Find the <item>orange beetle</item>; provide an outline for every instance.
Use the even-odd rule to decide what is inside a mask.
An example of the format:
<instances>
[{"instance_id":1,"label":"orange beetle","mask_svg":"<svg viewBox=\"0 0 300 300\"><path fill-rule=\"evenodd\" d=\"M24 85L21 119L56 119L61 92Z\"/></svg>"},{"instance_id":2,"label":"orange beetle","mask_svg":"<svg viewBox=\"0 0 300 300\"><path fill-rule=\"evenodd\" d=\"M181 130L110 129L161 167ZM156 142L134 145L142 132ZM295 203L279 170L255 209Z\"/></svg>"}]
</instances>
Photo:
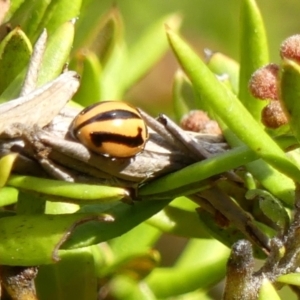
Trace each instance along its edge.
<instances>
[{"instance_id":1,"label":"orange beetle","mask_svg":"<svg viewBox=\"0 0 300 300\"><path fill-rule=\"evenodd\" d=\"M119 101L106 101L94 104L84 109L76 116L71 125L71 134L90 150L105 156L119 158L131 157L142 151L148 138L148 132L147 127L139 111L134 107L127 103Z\"/></svg>"}]
</instances>

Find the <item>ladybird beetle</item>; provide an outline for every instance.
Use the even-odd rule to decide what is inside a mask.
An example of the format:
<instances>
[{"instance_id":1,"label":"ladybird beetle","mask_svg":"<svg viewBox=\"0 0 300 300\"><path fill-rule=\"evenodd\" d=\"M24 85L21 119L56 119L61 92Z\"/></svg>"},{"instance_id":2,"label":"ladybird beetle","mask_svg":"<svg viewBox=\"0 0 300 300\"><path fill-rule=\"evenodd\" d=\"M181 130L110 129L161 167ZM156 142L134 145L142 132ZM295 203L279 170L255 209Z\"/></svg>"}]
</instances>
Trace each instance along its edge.
<instances>
[{"instance_id":1,"label":"ladybird beetle","mask_svg":"<svg viewBox=\"0 0 300 300\"><path fill-rule=\"evenodd\" d=\"M138 110L134 107L127 103L118 101L105 101L91 105L84 109L76 116L71 125L71 131L72 135L88 148L93 151L109 157L120 158L132 157L143 150L148 137L147 127Z\"/></svg>"}]
</instances>

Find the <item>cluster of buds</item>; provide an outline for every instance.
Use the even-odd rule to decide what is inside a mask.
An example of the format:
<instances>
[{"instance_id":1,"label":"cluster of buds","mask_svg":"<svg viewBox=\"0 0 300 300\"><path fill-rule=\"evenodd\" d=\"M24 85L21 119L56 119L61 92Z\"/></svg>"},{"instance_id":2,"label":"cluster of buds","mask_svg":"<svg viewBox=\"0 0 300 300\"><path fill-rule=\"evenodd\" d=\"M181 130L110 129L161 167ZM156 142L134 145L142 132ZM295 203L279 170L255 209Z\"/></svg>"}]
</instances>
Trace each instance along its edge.
<instances>
[{"instance_id":1,"label":"cluster of buds","mask_svg":"<svg viewBox=\"0 0 300 300\"><path fill-rule=\"evenodd\" d=\"M249 85L249 89L253 96L259 99L269 101L268 105L266 105L262 111L262 122L266 127L275 129L287 123L288 119L281 101L280 92L280 67L273 63L271 63L261 68L254 72L250 80ZM290 59L300 63L300 35L295 35L286 39L282 44L280 48L280 54L281 58Z\"/></svg>"}]
</instances>

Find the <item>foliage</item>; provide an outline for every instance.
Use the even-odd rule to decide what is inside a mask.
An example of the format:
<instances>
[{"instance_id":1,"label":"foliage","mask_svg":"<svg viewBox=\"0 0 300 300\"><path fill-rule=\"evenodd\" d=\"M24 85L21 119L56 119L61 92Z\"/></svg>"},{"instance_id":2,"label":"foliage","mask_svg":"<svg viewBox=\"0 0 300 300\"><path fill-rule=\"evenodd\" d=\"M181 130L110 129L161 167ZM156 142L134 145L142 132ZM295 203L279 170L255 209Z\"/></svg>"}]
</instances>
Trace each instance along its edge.
<instances>
[{"instance_id":1,"label":"foliage","mask_svg":"<svg viewBox=\"0 0 300 300\"><path fill-rule=\"evenodd\" d=\"M20 96L31 56L45 27L48 34L46 48L38 73L37 88L57 78L68 63L68 68L81 74L81 84L70 105L84 107L102 100L123 99L131 88L171 49L182 69L174 78L173 91L174 118L180 121L184 114L193 109L205 110L220 126L230 150L214 155L152 181L129 187L72 183L11 172L18 157L14 152L0 158L0 240L1 274L3 285L13 299L28 299L31 289L27 286L24 298L16 287L12 289L8 279L17 270L35 273L35 267L39 266L36 281L38 299L209 299L209 289L227 275L223 299L279 299L276 289L283 284L293 286L293 290L298 294L299 277L296 273L299 265L298 251L299 193L299 161L298 91L300 71L298 58L282 57L278 81L281 105L290 122L277 130L266 128L261 118L267 102L261 102L249 93L248 83L252 73L269 62L265 27L259 10L254 0L241 0L241 20L240 59L239 63L220 53L210 53L207 62L203 62L186 41L177 32L182 20L178 14L167 15L153 22L138 39L129 45L124 37L124 24L118 7L113 6L106 12L95 12L96 1L80 1L51 0L28 1L14 0L9 8L2 1L3 11L8 10L2 21L0 51L0 100L4 103ZM165 261L155 247L169 235L183 237L185 246L171 266L159 265ZM253 256L264 260L264 266L256 273L253 269Z\"/></svg>"}]
</instances>

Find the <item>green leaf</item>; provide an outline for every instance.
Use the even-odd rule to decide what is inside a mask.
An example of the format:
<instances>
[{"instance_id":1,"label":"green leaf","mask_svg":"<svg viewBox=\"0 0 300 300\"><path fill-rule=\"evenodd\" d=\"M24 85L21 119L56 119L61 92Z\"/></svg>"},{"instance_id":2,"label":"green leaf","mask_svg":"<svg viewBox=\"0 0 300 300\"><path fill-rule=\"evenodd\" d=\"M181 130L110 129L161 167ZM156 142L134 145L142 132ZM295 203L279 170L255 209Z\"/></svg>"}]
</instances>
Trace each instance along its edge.
<instances>
[{"instance_id":1,"label":"green leaf","mask_svg":"<svg viewBox=\"0 0 300 300\"><path fill-rule=\"evenodd\" d=\"M47 46L40 69L38 76L38 86L47 83L58 76L62 76L65 74L61 74L64 68L68 58L72 45L74 33L74 24L71 22L67 22L69 23L64 24L52 35L48 41ZM2 94L0 97L0 102L7 101L16 98L20 95L21 89L26 73L24 69L10 84ZM66 85L65 88L66 91Z\"/></svg>"},{"instance_id":2,"label":"green leaf","mask_svg":"<svg viewBox=\"0 0 300 300\"><path fill-rule=\"evenodd\" d=\"M155 300L157 299L153 294L151 290L147 286L144 282L139 283L135 280L129 277L120 275L119 276L115 276L111 282L110 281L109 285L113 299L124 300Z\"/></svg>"},{"instance_id":3,"label":"green leaf","mask_svg":"<svg viewBox=\"0 0 300 300\"><path fill-rule=\"evenodd\" d=\"M124 75L128 49L124 41L120 41L117 45L115 45L111 52L108 60L106 63L102 73L101 84L100 88L101 92L101 100L105 100L122 99L124 90L123 89L122 82Z\"/></svg>"},{"instance_id":4,"label":"green leaf","mask_svg":"<svg viewBox=\"0 0 300 300\"><path fill-rule=\"evenodd\" d=\"M205 179L232 169L254 160L257 158L255 154L246 147L240 147L228 151L222 154L215 156L209 158L193 164L176 172L164 176L139 188L138 192L138 196L142 198L159 199L175 194L174 197L190 194L208 187L210 183L205 181L200 183Z\"/></svg>"},{"instance_id":5,"label":"green leaf","mask_svg":"<svg viewBox=\"0 0 300 300\"><path fill-rule=\"evenodd\" d=\"M261 67L269 62L267 38L263 21L259 10L255 0L243 0L241 6L241 16L240 49L240 73L239 96L242 102L256 120L260 123L261 117L261 110L267 104L256 99L250 94L248 87L248 83L254 71Z\"/></svg>"},{"instance_id":6,"label":"green leaf","mask_svg":"<svg viewBox=\"0 0 300 300\"><path fill-rule=\"evenodd\" d=\"M75 201L73 202L81 201L85 203L98 201L103 203L108 202L112 202L119 201L128 197L130 195L127 189L121 188L105 186L73 183L55 180L39 178L27 176L18 176L14 175L8 180L7 185L29 192L33 193L37 193L51 200L51 198L56 199L68 201Z\"/></svg>"},{"instance_id":7,"label":"green leaf","mask_svg":"<svg viewBox=\"0 0 300 300\"><path fill-rule=\"evenodd\" d=\"M74 213L78 211L80 207L80 205L78 204L62 202L58 202L46 201L45 212L47 214L59 214Z\"/></svg>"},{"instance_id":8,"label":"green leaf","mask_svg":"<svg viewBox=\"0 0 300 300\"><path fill-rule=\"evenodd\" d=\"M300 286L300 274L298 273L290 273L288 274L282 275L278 277L277 277L276 281L282 283L290 285L293 285Z\"/></svg>"},{"instance_id":9,"label":"green leaf","mask_svg":"<svg viewBox=\"0 0 300 300\"><path fill-rule=\"evenodd\" d=\"M215 52L213 53L209 53L207 65L211 71L220 76L225 75L227 75L232 89L235 94L238 94L239 84L239 71L240 67L238 63L231 58L219 52Z\"/></svg>"},{"instance_id":10,"label":"green leaf","mask_svg":"<svg viewBox=\"0 0 300 300\"><path fill-rule=\"evenodd\" d=\"M122 203L108 207L101 205L86 206L81 209L80 212L96 212L99 214L100 212L114 216L114 222L109 223L103 223L91 222L84 224L76 229L70 238L63 244L63 249L72 249L92 245L115 238L127 232L142 222L154 215L170 202L170 200L164 201L147 201L135 202L134 206Z\"/></svg>"},{"instance_id":11,"label":"green leaf","mask_svg":"<svg viewBox=\"0 0 300 300\"><path fill-rule=\"evenodd\" d=\"M50 0L33 0L29 1L23 1L9 21L12 27L20 26L30 39L33 43L37 37L40 33L43 27L39 27L39 23L40 23L49 4ZM13 1L14 5L15 0Z\"/></svg>"},{"instance_id":12,"label":"green leaf","mask_svg":"<svg viewBox=\"0 0 300 300\"><path fill-rule=\"evenodd\" d=\"M75 63L77 66L76 70L81 74L80 86L76 94L74 95L73 100L85 107L99 101L101 96L100 84L101 76L101 66L97 57L93 52L85 51L84 52L77 54L73 62L73 66ZM77 69L81 69L80 71Z\"/></svg>"},{"instance_id":13,"label":"green leaf","mask_svg":"<svg viewBox=\"0 0 300 300\"><path fill-rule=\"evenodd\" d=\"M8 20L11 17L22 4L25 0L13 0L15 1L11 1L9 11L6 17Z\"/></svg>"},{"instance_id":14,"label":"green leaf","mask_svg":"<svg viewBox=\"0 0 300 300\"><path fill-rule=\"evenodd\" d=\"M59 253L58 251L61 245L70 235L76 226L92 220L96 220L100 221L112 219L107 217L93 214L67 214L65 215L22 215L0 218L0 236L1 242L0 249L1 263L7 265L24 266L28 266L46 264L51 264L59 260Z\"/></svg>"},{"instance_id":15,"label":"green leaf","mask_svg":"<svg viewBox=\"0 0 300 300\"><path fill-rule=\"evenodd\" d=\"M271 300L269 299L276 300L281 300L276 290L272 284L267 278L263 278L261 287L259 291L258 298L258 300Z\"/></svg>"},{"instance_id":16,"label":"green leaf","mask_svg":"<svg viewBox=\"0 0 300 300\"><path fill-rule=\"evenodd\" d=\"M208 234L201 225L199 219L195 210L191 211L187 211L179 208L173 207L172 204L167 206L148 220L146 222L166 233L172 234L188 238L208 238ZM185 220L189 220L188 222Z\"/></svg>"},{"instance_id":17,"label":"green leaf","mask_svg":"<svg viewBox=\"0 0 300 300\"><path fill-rule=\"evenodd\" d=\"M269 191L276 197L281 200L290 207L293 207L295 199L295 185L294 181L277 170L275 169L264 161L261 159L250 163L246 165L247 170L252 173L253 176Z\"/></svg>"},{"instance_id":18,"label":"green leaf","mask_svg":"<svg viewBox=\"0 0 300 300\"><path fill-rule=\"evenodd\" d=\"M3 156L0 160L0 188L2 188L6 183L8 179L12 169L14 163L17 158L17 154L15 153L10 153L10 154Z\"/></svg>"},{"instance_id":19,"label":"green leaf","mask_svg":"<svg viewBox=\"0 0 300 300\"><path fill-rule=\"evenodd\" d=\"M197 289L206 288L217 282L223 278L225 274L226 263L229 254L229 250L217 241L206 239L200 239L198 240L190 240L175 266L171 268L157 268L147 277L146 282L155 294L157 298L162 299L190 292Z\"/></svg>"},{"instance_id":20,"label":"green leaf","mask_svg":"<svg viewBox=\"0 0 300 300\"><path fill-rule=\"evenodd\" d=\"M39 197L39 195L34 195L21 191L19 191L18 196L18 201L15 209L17 214L20 215L24 215L43 214L45 210L45 208L46 200Z\"/></svg>"},{"instance_id":21,"label":"green leaf","mask_svg":"<svg viewBox=\"0 0 300 300\"><path fill-rule=\"evenodd\" d=\"M275 224L280 228L278 229L286 230L288 227L290 222L289 216L285 209L279 201L271 194L266 191L257 189L255 190L250 190L246 193L245 197L248 199L253 199L258 198L259 206L260 209L265 216Z\"/></svg>"},{"instance_id":22,"label":"green leaf","mask_svg":"<svg viewBox=\"0 0 300 300\"><path fill-rule=\"evenodd\" d=\"M246 166L247 170L253 175L255 179L259 182L269 191L275 196L279 199L286 203L289 207L293 207L294 203L295 195L295 186L294 181L287 176L268 164L268 163L261 159L255 161L247 163ZM219 121L219 125L221 125L224 135L227 141L231 147L239 147L244 145L242 141L232 132L230 130L225 124ZM296 140L293 141L293 137L284 136L276 139L277 144L283 149L289 149L293 144L297 144Z\"/></svg>"},{"instance_id":23,"label":"green leaf","mask_svg":"<svg viewBox=\"0 0 300 300\"><path fill-rule=\"evenodd\" d=\"M287 158L285 154L272 138L262 130L261 126L256 122L247 110L236 97L235 95L219 82L197 55L181 38L170 30L167 32L170 44L179 62L191 80L199 97L198 101L202 101L209 110L214 112L236 135L240 140L246 144L259 156L269 163L275 168L297 181L300 179L300 170Z\"/></svg>"},{"instance_id":24,"label":"green leaf","mask_svg":"<svg viewBox=\"0 0 300 300\"><path fill-rule=\"evenodd\" d=\"M68 21L57 28L51 35L49 33L49 38L39 73L38 80L38 86L47 83L55 78L60 75L68 59L71 50L74 37L74 22Z\"/></svg>"},{"instance_id":25,"label":"green leaf","mask_svg":"<svg viewBox=\"0 0 300 300\"><path fill-rule=\"evenodd\" d=\"M129 256L142 253L148 251L150 247L154 244L161 234L159 230L154 227L149 225L146 223L142 223L137 226L131 230L119 237L115 239L110 240L109 243L112 251L114 255L117 259L123 259Z\"/></svg>"},{"instance_id":26,"label":"green leaf","mask_svg":"<svg viewBox=\"0 0 300 300\"><path fill-rule=\"evenodd\" d=\"M113 49L123 42L124 38L124 26L121 14L119 9L117 6L113 5L108 12L103 15L98 11L97 3L95 2L85 10L81 12L81 17L78 21L78 27L79 29L76 33L74 44L74 51L80 51L83 49L87 49L97 55L102 65L105 65L110 58Z\"/></svg>"},{"instance_id":27,"label":"green leaf","mask_svg":"<svg viewBox=\"0 0 300 300\"><path fill-rule=\"evenodd\" d=\"M126 90L139 80L143 76L144 76L163 55L168 49L168 45L164 30L164 24L168 24L170 26L175 30L180 27L181 20L179 16L175 14L166 16L161 19L157 21L152 25L142 34L142 38L136 42L137 43L128 49L128 55L127 62L125 66L124 70L126 70L126 76L123 76L122 84L124 90Z\"/></svg>"},{"instance_id":28,"label":"green leaf","mask_svg":"<svg viewBox=\"0 0 300 300\"><path fill-rule=\"evenodd\" d=\"M65 23L73 19L78 17L80 13L80 9L82 4L82 0L75 0L71 1L65 0L52 0L48 6L39 26L40 29L46 28L50 36L54 32ZM64 41L62 38L61 42L64 43Z\"/></svg>"},{"instance_id":29,"label":"green leaf","mask_svg":"<svg viewBox=\"0 0 300 300\"><path fill-rule=\"evenodd\" d=\"M179 69L176 73L174 78L172 92L173 104L176 122L179 123L184 115L190 112L190 110L194 109L194 102L195 98L193 88L190 82L184 73L180 70Z\"/></svg>"},{"instance_id":30,"label":"green leaf","mask_svg":"<svg viewBox=\"0 0 300 300\"><path fill-rule=\"evenodd\" d=\"M16 203L18 199L18 190L14 188L8 187L4 187L0 189L0 207L7 206L5 205L10 205Z\"/></svg>"},{"instance_id":31,"label":"green leaf","mask_svg":"<svg viewBox=\"0 0 300 300\"><path fill-rule=\"evenodd\" d=\"M150 67L161 58L167 49L167 41L164 34L163 27L163 22L168 22L174 25L175 29L179 24L179 18L175 15L164 17L164 18L156 22L143 34L143 38L139 41L132 48L128 48L123 40L119 40L114 46L107 61L103 70L103 75L101 83L101 89L102 93L101 98L102 100L113 99L122 99L125 91L144 75L149 71Z\"/></svg>"},{"instance_id":32,"label":"green leaf","mask_svg":"<svg viewBox=\"0 0 300 300\"><path fill-rule=\"evenodd\" d=\"M106 266L102 266L100 271L98 270L100 278L110 277L117 274L123 274L135 279L136 280L140 280L146 277L150 273L152 272L155 267L157 267L160 261L160 255L158 251L154 249L149 249L146 251L137 253L137 252L127 256L128 257L116 257L113 263L110 263Z\"/></svg>"},{"instance_id":33,"label":"green leaf","mask_svg":"<svg viewBox=\"0 0 300 300\"><path fill-rule=\"evenodd\" d=\"M289 124L293 133L299 142L300 140L300 127L299 123L300 111L300 68L299 64L291 60L285 59L282 62L280 87L281 93L281 102L284 110L289 120Z\"/></svg>"},{"instance_id":34,"label":"green leaf","mask_svg":"<svg viewBox=\"0 0 300 300\"><path fill-rule=\"evenodd\" d=\"M0 46L0 95L18 75L18 74L22 72L29 62L32 50L31 44L28 38L22 30L18 27L17 27L7 35L1 43Z\"/></svg>"},{"instance_id":35,"label":"green leaf","mask_svg":"<svg viewBox=\"0 0 300 300\"><path fill-rule=\"evenodd\" d=\"M37 292L40 299L47 300L51 300L55 299L58 300L70 299L74 300L91 299L97 299L97 280L94 267L94 259L92 254L90 248L83 248L81 249L64 251L60 251L60 255L61 259L57 264L45 265L40 266L37 278L35 280Z\"/></svg>"}]
</instances>

